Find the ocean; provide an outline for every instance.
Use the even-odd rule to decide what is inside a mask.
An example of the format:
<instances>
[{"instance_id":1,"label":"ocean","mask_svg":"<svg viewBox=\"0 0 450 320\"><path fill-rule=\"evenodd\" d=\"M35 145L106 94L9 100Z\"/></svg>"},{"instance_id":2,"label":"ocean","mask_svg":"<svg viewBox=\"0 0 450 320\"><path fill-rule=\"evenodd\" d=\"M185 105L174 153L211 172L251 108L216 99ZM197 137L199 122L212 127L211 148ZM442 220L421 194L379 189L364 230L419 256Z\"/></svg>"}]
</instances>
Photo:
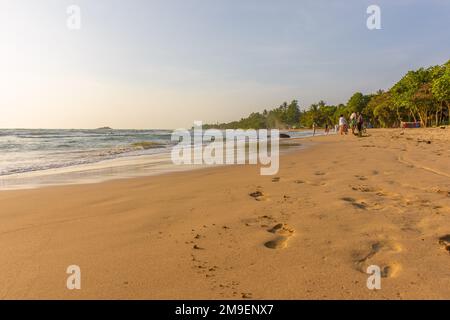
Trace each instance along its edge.
<instances>
[{"instance_id":1,"label":"ocean","mask_svg":"<svg viewBox=\"0 0 450 320\"><path fill-rule=\"evenodd\" d=\"M26 172L73 166L77 165L93 163L120 157L144 155L167 152L168 148L172 145L170 140L172 131L168 130L110 130L106 129L88 130L28 129L2 129L0 133L0 176ZM145 144L145 142L153 142L153 144Z\"/></svg>"},{"instance_id":2,"label":"ocean","mask_svg":"<svg viewBox=\"0 0 450 320\"><path fill-rule=\"evenodd\" d=\"M163 172L190 169L190 167L177 168L171 166L170 155L171 148L177 143L171 141L172 130L124 130L102 129L87 130L69 129L0 129L0 189L9 189L33 187L39 185L47 185L88 182L113 178L132 177ZM293 138L312 136L312 131L298 131L292 132L286 131Z\"/></svg>"}]
</instances>

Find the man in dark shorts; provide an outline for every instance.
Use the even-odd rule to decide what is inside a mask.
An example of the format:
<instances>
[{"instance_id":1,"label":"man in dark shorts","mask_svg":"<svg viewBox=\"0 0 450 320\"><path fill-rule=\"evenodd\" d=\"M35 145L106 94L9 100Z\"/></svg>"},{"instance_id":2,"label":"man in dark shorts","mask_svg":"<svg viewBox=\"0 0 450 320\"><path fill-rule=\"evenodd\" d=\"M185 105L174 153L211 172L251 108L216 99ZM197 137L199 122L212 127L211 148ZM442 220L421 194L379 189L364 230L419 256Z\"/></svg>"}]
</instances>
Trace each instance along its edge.
<instances>
[{"instance_id":1,"label":"man in dark shorts","mask_svg":"<svg viewBox=\"0 0 450 320\"><path fill-rule=\"evenodd\" d=\"M364 121L361 113L358 113L357 116L357 124L358 134L361 138L362 135L362 133L363 125Z\"/></svg>"}]
</instances>

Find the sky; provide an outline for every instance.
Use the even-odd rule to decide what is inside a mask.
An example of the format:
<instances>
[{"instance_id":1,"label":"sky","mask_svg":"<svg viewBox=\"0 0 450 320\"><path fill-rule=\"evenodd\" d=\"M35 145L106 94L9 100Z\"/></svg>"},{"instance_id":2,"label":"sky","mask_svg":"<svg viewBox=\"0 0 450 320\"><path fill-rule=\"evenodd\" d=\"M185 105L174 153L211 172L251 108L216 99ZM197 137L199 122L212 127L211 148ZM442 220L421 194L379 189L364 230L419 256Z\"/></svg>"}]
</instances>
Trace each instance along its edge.
<instances>
[{"instance_id":1,"label":"sky","mask_svg":"<svg viewBox=\"0 0 450 320\"><path fill-rule=\"evenodd\" d=\"M354 92L369 93L389 88L409 70L443 63L450 59L450 0L444 0L325 0L69 0L0 0L0 128L95 128L105 126L116 128L190 128L195 120L211 123L237 120L253 112L278 107L282 102L297 99L303 108L322 99L330 104L345 103ZM369 30L366 25L368 5L377 4L381 10L381 30ZM69 5L76 5L80 8L81 28L76 31L67 27Z\"/></svg>"}]
</instances>

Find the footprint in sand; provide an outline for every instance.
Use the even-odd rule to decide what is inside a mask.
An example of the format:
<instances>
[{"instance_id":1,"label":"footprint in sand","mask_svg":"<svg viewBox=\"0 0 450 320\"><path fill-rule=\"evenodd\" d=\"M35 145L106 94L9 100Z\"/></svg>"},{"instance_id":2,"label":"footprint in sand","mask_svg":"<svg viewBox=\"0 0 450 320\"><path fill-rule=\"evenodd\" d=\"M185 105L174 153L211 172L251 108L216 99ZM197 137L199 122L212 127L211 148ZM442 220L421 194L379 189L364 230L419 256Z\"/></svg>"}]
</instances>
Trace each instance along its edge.
<instances>
[{"instance_id":1,"label":"footprint in sand","mask_svg":"<svg viewBox=\"0 0 450 320\"><path fill-rule=\"evenodd\" d=\"M253 298L252 293L241 293L241 297L244 299L251 299Z\"/></svg>"},{"instance_id":2,"label":"footprint in sand","mask_svg":"<svg viewBox=\"0 0 450 320\"><path fill-rule=\"evenodd\" d=\"M367 204L364 202L363 201L359 202L353 198L349 197L343 197L342 200L350 204L354 207L358 209L361 209L366 210L367 208Z\"/></svg>"},{"instance_id":3,"label":"footprint in sand","mask_svg":"<svg viewBox=\"0 0 450 320\"><path fill-rule=\"evenodd\" d=\"M289 239L294 233L294 229L291 228L284 224L280 223L267 230L267 231L271 233L275 234L278 236L276 238L265 243L264 246L271 249L282 249L286 247Z\"/></svg>"},{"instance_id":4,"label":"footprint in sand","mask_svg":"<svg viewBox=\"0 0 450 320\"><path fill-rule=\"evenodd\" d=\"M361 257L356 259L355 264L357 270L361 272L366 273L367 269L370 265L376 265L380 267L381 273L382 278L389 278L394 277L398 275L402 268L401 264L395 260L395 256L402 251L401 245L395 242L389 241L378 241L370 244L370 249L368 252L358 255Z\"/></svg>"},{"instance_id":5,"label":"footprint in sand","mask_svg":"<svg viewBox=\"0 0 450 320\"><path fill-rule=\"evenodd\" d=\"M230 280L229 277L225 275L226 272L233 269L231 265L220 264L220 260L213 261L211 260L212 256L204 255L202 250L207 250L195 244L191 253L191 258L192 268L199 277L199 279L203 279L216 294L224 298L238 298L238 294L241 290L240 286L240 282L234 280ZM192 230L194 239L193 241L197 241L201 242L206 236L198 234L194 235L195 231ZM218 226L215 228L225 229L227 230L231 229L230 227L223 225L225 226ZM246 297L241 298L252 298L252 294L248 292L245 292Z\"/></svg>"},{"instance_id":6,"label":"footprint in sand","mask_svg":"<svg viewBox=\"0 0 450 320\"><path fill-rule=\"evenodd\" d=\"M439 243L449 254L450 252L450 234L448 234L439 238Z\"/></svg>"},{"instance_id":7,"label":"footprint in sand","mask_svg":"<svg viewBox=\"0 0 450 320\"><path fill-rule=\"evenodd\" d=\"M353 189L352 190L363 192L373 192L376 190L372 187L367 185L357 185L353 186L351 185L349 186Z\"/></svg>"},{"instance_id":8,"label":"footprint in sand","mask_svg":"<svg viewBox=\"0 0 450 320\"><path fill-rule=\"evenodd\" d=\"M263 201L268 200L268 199L264 193L262 191L258 190L257 191L250 193L249 196L253 198L257 201Z\"/></svg>"},{"instance_id":9,"label":"footprint in sand","mask_svg":"<svg viewBox=\"0 0 450 320\"><path fill-rule=\"evenodd\" d=\"M445 196L450 197L450 191L441 189L442 188L437 187L433 187L431 190L436 193L441 194Z\"/></svg>"},{"instance_id":10,"label":"footprint in sand","mask_svg":"<svg viewBox=\"0 0 450 320\"><path fill-rule=\"evenodd\" d=\"M275 218L270 215L264 215L253 218L249 218L243 219L240 221L245 224L247 227L254 226L259 226L264 228L268 228L268 226L276 221Z\"/></svg>"},{"instance_id":11,"label":"footprint in sand","mask_svg":"<svg viewBox=\"0 0 450 320\"><path fill-rule=\"evenodd\" d=\"M274 177L273 179L272 177L272 182L279 182L280 181L280 177Z\"/></svg>"},{"instance_id":12,"label":"footprint in sand","mask_svg":"<svg viewBox=\"0 0 450 320\"><path fill-rule=\"evenodd\" d=\"M357 200L353 198L349 197L344 197L340 199L350 204L355 208L363 210L368 210L368 209L377 211L383 209L383 206L379 204L381 203L371 201L363 200Z\"/></svg>"},{"instance_id":13,"label":"footprint in sand","mask_svg":"<svg viewBox=\"0 0 450 320\"><path fill-rule=\"evenodd\" d=\"M316 171L314 174L318 176L322 176L326 174L325 172L320 171Z\"/></svg>"},{"instance_id":14,"label":"footprint in sand","mask_svg":"<svg viewBox=\"0 0 450 320\"><path fill-rule=\"evenodd\" d=\"M393 193L389 193L381 189L378 189L374 187L367 185L348 185L350 186L352 190L357 191L364 193L375 193L377 196L382 197L391 196L389 197L394 198L398 197L398 194Z\"/></svg>"},{"instance_id":15,"label":"footprint in sand","mask_svg":"<svg viewBox=\"0 0 450 320\"><path fill-rule=\"evenodd\" d=\"M324 181L320 181L316 182L305 180L294 180L293 182L297 184L305 184L316 187L322 186L326 186L328 183Z\"/></svg>"}]
</instances>

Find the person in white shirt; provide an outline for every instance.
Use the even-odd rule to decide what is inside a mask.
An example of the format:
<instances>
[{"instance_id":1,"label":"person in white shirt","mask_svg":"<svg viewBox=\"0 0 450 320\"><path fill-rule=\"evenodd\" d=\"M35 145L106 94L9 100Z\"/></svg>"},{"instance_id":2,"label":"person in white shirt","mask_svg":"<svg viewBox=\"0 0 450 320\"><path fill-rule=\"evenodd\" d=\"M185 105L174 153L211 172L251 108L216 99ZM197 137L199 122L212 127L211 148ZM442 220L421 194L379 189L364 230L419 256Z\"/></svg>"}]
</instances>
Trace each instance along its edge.
<instances>
[{"instance_id":1,"label":"person in white shirt","mask_svg":"<svg viewBox=\"0 0 450 320\"><path fill-rule=\"evenodd\" d=\"M344 133L347 134L346 125L347 127L347 122L344 116L342 115L340 115L339 122L340 134L343 135Z\"/></svg>"}]
</instances>

